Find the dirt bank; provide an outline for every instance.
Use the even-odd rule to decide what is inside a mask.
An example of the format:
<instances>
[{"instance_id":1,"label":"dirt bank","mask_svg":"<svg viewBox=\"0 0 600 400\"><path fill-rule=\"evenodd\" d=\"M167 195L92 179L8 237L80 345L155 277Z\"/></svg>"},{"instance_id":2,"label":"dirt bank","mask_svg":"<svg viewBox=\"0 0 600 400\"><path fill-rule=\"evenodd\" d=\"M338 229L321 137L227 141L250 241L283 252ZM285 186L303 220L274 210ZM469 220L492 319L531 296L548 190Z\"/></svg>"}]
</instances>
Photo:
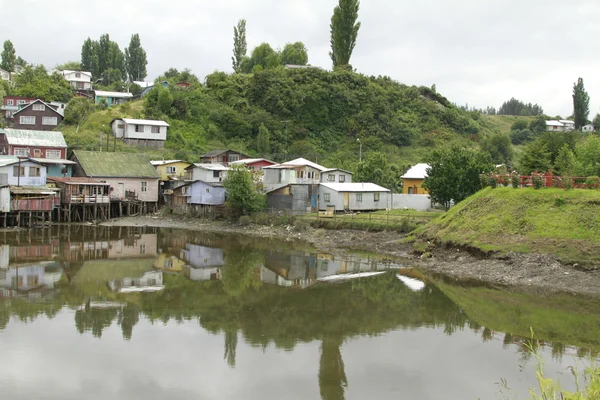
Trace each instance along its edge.
<instances>
[{"instance_id":1,"label":"dirt bank","mask_svg":"<svg viewBox=\"0 0 600 400\"><path fill-rule=\"evenodd\" d=\"M147 226L169 228L177 228L208 232L241 234L264 238L277 238L287 240L298 239L306 241L321 251L340 254L355 251L372 252L430 272L446 275L460 280L473 279L495 285L505 286L519 290L535 291L540 293L563 292L600 297L600 272L587 272L579 270L577 266L563 265L556 257L549 255L510 253L490 256L484 259L459 249L434 249L431 253L432 257L423 259L413 254L411 245L400 243L402 236L396 232L372 232L345 230L328 230L308 228L299 232L289 226L261 226L257 225L241 226L237 223L217 222L178 217L146 216L142 217L128 217L114 220L100 224L106 226Z\"/></svg>"}]
</instances>

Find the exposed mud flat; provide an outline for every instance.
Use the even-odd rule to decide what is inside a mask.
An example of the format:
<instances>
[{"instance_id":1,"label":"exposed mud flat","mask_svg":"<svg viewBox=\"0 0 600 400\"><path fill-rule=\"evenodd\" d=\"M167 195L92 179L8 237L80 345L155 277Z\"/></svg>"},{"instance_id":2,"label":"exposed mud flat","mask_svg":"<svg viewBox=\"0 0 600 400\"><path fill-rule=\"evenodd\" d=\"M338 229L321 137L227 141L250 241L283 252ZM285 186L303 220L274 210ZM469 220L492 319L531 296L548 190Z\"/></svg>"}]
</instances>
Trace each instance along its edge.
<instances>
[{"instance_id":1,"label":"exposed mud flat","mask_svg":"<svg viewBox=\"0 0 600 400\"><path fill-rule=\"evenodd\" d=\"M327 230L308 227L300 230L290 226L269 226L253 225L243 226L238 224L218 221L209 221L173 216L144 216L142 217L127 217L102 223L103 226L147 226L167 228L177 228L218 233L240 234L264 238L274 238L286 240L302 240L312 244L317 249L332 253L346 253L359 251L376 253L383 258L401 260L404 264L416 267L430 272L442 274L460 280L476 280L494 285L504 286L517 290L535 291L544 294L556 292L600 296L600 271L594 272L579 270L576 265L566 265L553 255L512 253L502 254L494 254L484 257L457 248L435 248L431 253L431 257L424 258L412 253L412 245L400 243L402 236L396 232L373 232L346 230Z\"/></svg>"}]
</instances>

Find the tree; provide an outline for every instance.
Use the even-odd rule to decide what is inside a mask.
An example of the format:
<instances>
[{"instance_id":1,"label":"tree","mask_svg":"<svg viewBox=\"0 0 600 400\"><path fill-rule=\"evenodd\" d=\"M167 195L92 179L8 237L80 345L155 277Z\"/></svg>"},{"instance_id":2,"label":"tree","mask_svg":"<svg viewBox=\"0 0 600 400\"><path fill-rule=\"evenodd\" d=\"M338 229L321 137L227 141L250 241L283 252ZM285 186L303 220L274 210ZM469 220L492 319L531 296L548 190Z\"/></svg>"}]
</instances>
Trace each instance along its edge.
<instances>
[{"instance_id":1,"label":"tree","mask_svg":"<svg viewBox=\"0 0 600 400\"><path fill-rule=\"evenodd\" d=\"M16 60L16 52L14 46L10 40L6 40L3 45L3 50L1 54L1 58L0 67L1 68L8 72L15 72Z\"/></svg>"},{"instance_id":2,"label":"tree","mask_svg":"<svg viewBox=\"0 0 600 400\"><path fill-rule=\"evenodd\" d=\"M101 74L107 69L109 68L110 64L110 55L111 43L110 39L109 34L102 34L100 38L96 47L96 53L98 57L98 73Z\"/></svg>"},{"instance_id":3,"label":"tree","mask_svg":"<svg viewBox=\"0 0 600 400\"><path fill-rule=\"evenodd\" d=\"M292 43L287 43L280 55L280 62L284 65L288 64L297 65L306 65L308 62L308 55L307 50L305 46L302 42L298 42L291 44Z\"/></svg>"},{"instance_id":4,"label":"tree","mask_svg":"<svg viewBox=\"0 0 600 400\"><path fill-rule=\"evenodd\" d=\"M525 103L512 97L510 100L504 102L498 110L497 114L502 115L529 116L535 116L543 114L543 109L539 105L530 103Z\"/></svg>"},{"instance_id":5,"label":"tree","mask_svg":"<svg viewBox=\"0 0 600 400\"><path fill-rule=\"evenodd\" d=\"M534 172L544 172L549 170L552 166L551 156L545 141L540 138L528 144L521 156L519 169L521 174L528 175Z\"/></svg>"},{"instance_id":6,"label":"tree","mask_svg":"<svg viewBox=\"0 0 600 400\"><path fill-rule=\"evenodd\" d=\"M147 75L147 56L145 51L141 46L139 34L132 35L128 48L125 49L125 66L128 76L131 81L142 81Z\"/></svg>"},{"instance_id":7,"label":"tree","mask_svg":"<svg viewBox=\"0 0 600 400\"><path fill-rule=\"evenodd\" d=\"M61 64L57 64L54 69L58 71L69 70L77 71L81 71L82 70L81 65L81 63L77 61L68 61L66 62Z\"/></svg>"},{"instance_id":8,"label":"tree","mask_svg":"<svg viewBox=\"0 0 600 400\"><path fill-rule=\"evenodd\" d=\"M576 167L577 161L574 154L572 150L568 144L564 144L562 148L560 149L555 162L555 172L562 176L569 176L573 174Z\"/></svg>"},{"instance_id":9,"label":"tree","mask_svg":"<svg viewBox=\"0 0 600 400\"><path fill-rule=\"evenodd\" d=\"M593 120L594 131L595 130L597 131L600 130L600 114L598 113L597 113Z\"/></svg>"},{"instance_id":10,"label":"tree","mask_svg":"<svg viewBox=\"0 0 600 400\"><path fill-rule=\"evenodd\" d=\"M482 186L480 175L491 171L493 166L488 154L465 148L455 144L449 147L437 148L432 152L427 161L430 166L427 171L428 176L424 179L423 187L427 189L433 202L441 204L447 209L450 207L451 202L457 203L480 190Z\"/></svg>"},{"instance_id":11,"label":"tree","mask_svg":"<svg viewBox=\"0 0 600 400\"><path fill-rule=\"evenodd\" d=\"M274 68L280 65L279 56L268 43L263 43L252 50L252 54L248 63L244 63L245 69L249 68L251 69L242 71L246 73L258 71L266 69Z\"/></svg>"},{"instance_id":12,"label":"tree","mask_svg":"<svg viewBox=\"0 0 600 400\"><path fill-rule=\"evenodd\" d=\"M545 116L541 115L534 120L530 122L529 127L529 131L530 129L533 133L538 134L545 132L547 129Z\"/></svg>"},{"instance_id":13,"label":"tree","mask_svg":"<svg viewBox=\"0 0 600 400\"><path fill-rule=\"evenodd\" d=\"M589 96L585 89L582 77L577 79L579 80L574 84L573 89L573 105L574 109L573 113L575 125L575 129L579 129L587 123L587 119L589 114Z\"/></svg>"},{"instance_id":14,"label":"tree","mask_svg":"<svg viewBox=\"0 0 600 400\"><path fill-rule=\"evenodd\" d=\"M238 73L242 72L241 68L243 60L246 56L247 51L246 30L246 20L242 18L234 28L234 47L233 51L232 64L234 72Z\"/></svg>"},{"instance_id":15,"label":"tree","mask_svg":"<svg viewBox=\"0 0 600 400\"><path fill-rule=\"evenodd\" d=\"M246 214L264 209L265 205L265 196L260 194L254 186L251 173L244 166L236 166L229 170L223 184L227 193L226 206L242 214Z\"/></svg>"},{"instance_id":16,"label":"tree","mask_svg":"<svg viewBox=\"0 0 600 400\"><path fill-rule=\"evenodd\" d=\"M586 176L600 176L600 138L594 135L590 135L583 141L577 144L576 148L577 162L575 174L579 175Z\"/></svg>"},{"instance_id":17,"label":"tree","mask_svg":"<svg viewBox=\"0 0 600 400\"><path fill-rule=\"evenodd\" d=\"M160 88L158 94L158 106L162 113L167 114L170 112L172 104L173 104L173 97L170 92L169 89L163 87L159 85Z\"/></svg>"},{"instance_id":18,"label":"tree","mask_svg":"<svg viewBox=\"0 0 600 400\"><path fill-rule=\"evenodd\" d=\"M56 72L49 76L42 64L34 67L30 66L26 66L21 73L16 76L15 81L15 87L14 94L18 96L36 98L42 99L48 101L56 101L67 102L72 96L72 90L69 84L60 73Z\"/></svg>"},{"instance_id":19,"label":"tree","mask_svg":"<svg viewBox=\"0 0 600 400\"><path fill-rule=\"evenodd\" d=\"M270 157L270 135L269 131L264 124L261 124L258 132L257 139L257 143L256 147L259 154L263 157Z\"/></svg>"},{"instance_id":20,"label":"tree","mask_svg":"<svg viewBox=\"0 0 600 400\"><path fill-rule=\"evenodd\" d=\"M533 132L529 129L523 129L521 130L515 130L511 131L510 135L510 139L512 144L517 145L523 144L533 140Z\"/></svg>"},{"instance_id":21,"label":"tree","mask_svg":"<svg viewBox=\"0 0 600 400\"><path fill-rule=\"evenodd\" d=\"M93 77L97 79L100 75L99 66L99 62L97 50L99 43L93 41L88 37L85 41L82 47L81 56L81 68L82 70L91 72Z\"/></svg>"},{"instance_id":22,"label":"tree","mask_svg":"<svg viewBox=\"0 0 600 400\"><path fill-rule=\"evenodd\" d=\"M393 191L399 190L400 186L402 171L395 165L389 163L385 154L377 151L371 151L364 157L362 161L358 163L354 180L358 182L372 182Z\"/></svg>"},{"instance_id":23,"label":"tree","mask_svg":"<svg viewBox=\"0 0 600 400\"><path fill-rule=\"evenodd\" d=\"M331 51L329 54L332 60L334 68L339 67L350 67L350 59L356 43L357 35L361 25L360 22L356 22L358 16L359 4L359 0L339 0L338 6L335 7L330 26L331 32Z\"/></svg>"},{"instance_id":24,"label":"tree","mask_svg":"<svg viewBox=\"0 0 600 400\"><path fill-rule=\"evenodd\" d=\"M481 149L485 152L489 153L493 162L499 164L503 163L509 165L510 165L512 158L513 153L511 144L511 140L508 135L502 134L495 134L490 137L486 138L481 141Z\"/></svg>"},{"instance_id":25,"label":"tree","mask_svg":"<svg viewBox=\"0 0 600 400\"><path fill-rule=\"evenodd\" d=\"M75 97L70 100L65 109L64 118L64 123L80 126L85 120L93 108L92 102L88 99L84 97Z\"/></svg>"}]
</instances>

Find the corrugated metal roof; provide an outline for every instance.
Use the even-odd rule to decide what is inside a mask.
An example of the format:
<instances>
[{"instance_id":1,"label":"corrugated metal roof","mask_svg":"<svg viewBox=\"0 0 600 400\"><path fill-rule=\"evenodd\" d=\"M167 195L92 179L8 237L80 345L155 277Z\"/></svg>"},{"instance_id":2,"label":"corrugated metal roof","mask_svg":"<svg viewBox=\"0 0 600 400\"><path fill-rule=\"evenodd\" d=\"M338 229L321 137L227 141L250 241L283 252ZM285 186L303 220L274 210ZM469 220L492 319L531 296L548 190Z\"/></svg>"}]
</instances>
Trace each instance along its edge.
<instances>
[{"instance_id":1,"label":"corrugated metal roof","mask_svg":"<svg viewBox=\"0 0 600 400\"><path fill-rule=\"evenodd\" d=\"M424 179L428 176L427 171L428 168L430 168L430 165L425 163L419 163L410 168L403 176L400 177L403 179Z\"/></svg>"},{"instance_id":2,"label":"corrugated metal roof","mask_svg":"<svg viewBox=\"0 0 600 400\"><path fill-rule=\"evenodd\" d=\"M0 155L0 167L3 167L9 165L15 164L19 162L19 157L10 155ZM32 162L36 164L42 164L30 158L25 157L21 157L21 162Z\"/></svg>"},{"instance_id":3,"label":"corrugated metal roof","mask_svg":"<svg viewBox=\"0 0 600 400\"><path fill-rule=\"evenodd\" d=\"M132 93L119 92L105 91L101 91L97 90L95 91L94 91L96 96L107 97L130 98L133 97Z\"/></svg>"},{"instance_id":4,"label":"corrugated metal roof","mask_svg":"<svg viewBox=\"0 0 600 400\"><path fill-rule=\"evenodd\" d=\"M181 162L185 162L186 161L178 160L152 160L150 161L152 165L157 166L168 164Z\"/></svg>"},{"instance_id":5,"label":"corrugated metal roof","mask_svg":"<svg viewBox=\"0 0 600 400\"><path fill-rule=\"evenodd\" d=\"M545 121L547 126L564 126L564 124L558 121L554 120L547 120L549 121Z\"/></svg>"},{"instance_id":6,"label":"corrugated metal roof","mask_svg":"<svg viewBox=\"0 0 600 400\"><path fill-rule=\"evenodd\" d=\"M154 126L165 126L169 127L170 126L167 122L159 120L144 120L140 119L120 118L127 124L145 125Z\"/></svg>"},{"instance_id":7,"label":"corrugated metal roof","mask_svg":"<svg viewBox=\"0 0 600 400\"><path fill-rule=\"evenodd\" d=\"M322 172L328 169L328 168L303 158L298 158L278 165L268 166L262 169L270 168L285 169L290 169L302 166L309 166Z\"/></svg>"},{"instance_id":8,"label":"corrugated metal roof","mask_svg":"<svg viewBox=\"0 0 600 400\"><path fill-rule=\"evenodd\" d=\"M68 165L72 165L76 164L76 163L70 160L62 159L42 158L35 158L33 157L29 159L40 164L57 164Z\"/></svg>"},{"instance_id":9,"label":"corrugated metal roof","mask_svg":"<svg viewBox=\"0 0 600 400\"><path fill-rule=\"evenodd\" d=\"M224 153L231 150L214 150L202 155L200 156L202 157L213 157Z\"/></svg>"},{"instance_id":10,"label":"corrugated metal roof","mask_svg":"<svg viewBox=\"0 0 600 400\"><path fill-rule=\"evenodd\" d=\"M339 171L353 175L353 172L338 168L329 168L322 171L320 172L323 173L331 172L335 171Z\"/></svg>"},{"instance_id":11,"label":"corrugated metal roof","mask_svg":"<svg viewBox=\"0 0 600 400\"><path fill-rule=\"evenodd\" d=\"M44 186L10 186L11 193L18 194L41 194L50 195L55 194L61 190L57 188L51 188Z\"/></svg>"},{"instance_id":12,"label":"corrugated metal roof","mask_svg":"<svg viewBox=\"0 0 600 400\"><path fill-rule=\"evenodd\" d=\"M195 163L185 169L188 169L192 167L196 167L208 170L219 171L223 171L230 170L230 168L226 167L221 164L215 163Z\"/></svg>"},{"instance_id":13,"label":"corrugated metal roof","mask_svg":"<svg viewBox=\"0 0 600 400\"><path fill-rule=\"evenodd\" d=\"M58 131L39 131L5 128L0 130L0 134L5 134L9 144L14 145L33 146L66 148L67 146L63 134Z\"/></svg>"},{"instance_id":14,"label":"corrugated metal roof","mask_svg":"<svg viewBox=\"0 0 600 400\"><path fill-rule=\"evenodd\" d=\"M338 192L390 192L390 190L380 186L373 183L321 183L322 186L329 188Z\"/></svg>"},{"instance_id":15,"label":"corrugated metal roof","mask_svg":"<svg viewBox=\"0 0 600 400\"><path fill-rule=\"evenodd\" d=\"M149 158L145 155L140 153L104 152L96 152L90 151L74 150L73 153L85 173L87 177L112 177L135 178L159 178L159 174L151 163Z\"/></svg>"},{"instance_id":16,"label":"corrugated metal roof","mask_svg":"<svg viewBox=\"0 0 600 400\"><path fill-rule=\"evenodd\" d=\"M236 161L233 161L228 164L233 165L237 165L237 164L241 165L245 165L254 163L264 161L271 163L275 165L276 163L270 160L263 158L253 158L251 159L244 159Z\"/></svg>"}]
</instances>

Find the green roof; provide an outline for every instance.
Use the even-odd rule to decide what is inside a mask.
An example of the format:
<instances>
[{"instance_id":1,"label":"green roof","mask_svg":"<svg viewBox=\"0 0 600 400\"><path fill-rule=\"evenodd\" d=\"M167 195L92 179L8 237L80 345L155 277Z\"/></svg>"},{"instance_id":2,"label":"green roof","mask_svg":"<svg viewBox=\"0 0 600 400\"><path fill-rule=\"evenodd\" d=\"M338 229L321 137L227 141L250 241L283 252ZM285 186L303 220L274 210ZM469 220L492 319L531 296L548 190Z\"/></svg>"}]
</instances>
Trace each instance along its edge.
<instances>
[{"instance_id":1,"label":"green roof","mask_svg":"<svg viewBox=\"0 0 600 400\"><path fill-rule=\"evenodd\" d=\"M87 177L111 177L134 178L159 178L159 174L151 163L150 158L143 154L137 153L107 152L96 152L90 151L74 150L73 153L84 172Z\"/></svg>"}]
</instances>

